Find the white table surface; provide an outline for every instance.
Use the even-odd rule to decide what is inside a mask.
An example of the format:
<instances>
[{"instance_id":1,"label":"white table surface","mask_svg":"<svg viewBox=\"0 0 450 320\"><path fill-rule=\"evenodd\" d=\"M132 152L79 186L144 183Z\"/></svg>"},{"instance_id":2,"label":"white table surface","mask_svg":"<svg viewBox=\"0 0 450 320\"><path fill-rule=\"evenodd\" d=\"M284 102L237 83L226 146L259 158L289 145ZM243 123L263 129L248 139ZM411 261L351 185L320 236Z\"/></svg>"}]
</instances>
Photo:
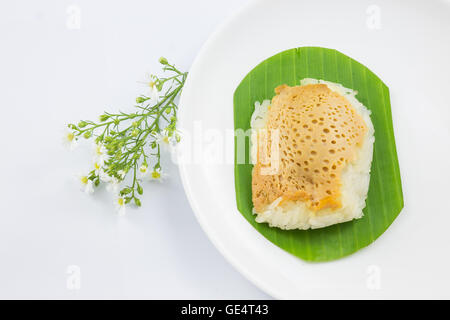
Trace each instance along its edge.
<instances>
[{"instance_id":1,"label":"white table surface","mask_svg":"<svg viewBox=\"0 0 450 320\"><path fill-rule=\"evenodd\" d=\"M214 29L243 5L243 0L212 1L202 0L62 1L58 0L24 1L3 1L0 5L0 72L1 100L0 216L0 298L98 298L201 299L239 298L250 299L269 298L231 267L209 241L197 222L184 194L176 166L166 159L165 168L170 175L165 184L146 185L142 208L129 210L124 218L117 216L110 196L104 189L90 197L80 192L72 175L89 168L91 159L91 146L81 146L73 152L66 151L61 144L64 124L82 119L93 119L105 110L131 110L135 97L144 90L139 82L146 72L159 71L158 59L162 54L182 69L188 70L199 49ZM80 11L79 29L73 14Z\"/></svg>"}]
</instances>

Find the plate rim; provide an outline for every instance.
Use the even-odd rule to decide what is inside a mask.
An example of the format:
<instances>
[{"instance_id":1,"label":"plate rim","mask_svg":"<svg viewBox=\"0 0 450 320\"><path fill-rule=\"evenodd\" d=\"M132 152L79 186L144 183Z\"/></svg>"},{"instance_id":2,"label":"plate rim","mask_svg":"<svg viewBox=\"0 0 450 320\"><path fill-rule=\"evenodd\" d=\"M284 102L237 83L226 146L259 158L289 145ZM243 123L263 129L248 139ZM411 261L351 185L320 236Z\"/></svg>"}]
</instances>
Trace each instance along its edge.
<instances>
[{"instance_id":1,"label":"plate rim","mask_svg":"<svg viewBox=\"0 0 450 320\"><path fill-rule=\"evenodd\" d=\"M181 154L177 153L178 168L183 188L189 203L200 226L207 237L224 258L241 274L254 285L270 296L276 299L283 299L282 295L254 277L252 273L243 266L235 259L231 253L227 251L216 237L209 232L202 217L199 213L200 209L198 207L197 203L192 194L192 189L188 180L186 167L183 163ZM207 50L214 41L224 30L230 23L262 0L251 0L243 5L233 14L220 23L204 43L196 56L189 70L185 83L189 83L192 77L191 74L195 73L199 63ZM179 103L179 109L184 110L185 99L184 90L181 93Z\"/></svg>"}]
</instances>

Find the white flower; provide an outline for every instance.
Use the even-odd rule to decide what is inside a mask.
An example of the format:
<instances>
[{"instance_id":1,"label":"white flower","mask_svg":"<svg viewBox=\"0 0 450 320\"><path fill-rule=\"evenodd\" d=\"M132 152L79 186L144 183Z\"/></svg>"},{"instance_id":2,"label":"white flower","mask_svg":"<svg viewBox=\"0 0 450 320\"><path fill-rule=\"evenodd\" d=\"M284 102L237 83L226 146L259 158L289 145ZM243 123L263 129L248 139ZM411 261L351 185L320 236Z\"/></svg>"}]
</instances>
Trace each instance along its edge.
<instances>
[{"instance_id":1,"label":"white flower","mask_svg":"<svg viewBox=\"0 0 450 320\"><path fill-rule=\"evenodd\" d=\"M148 168L146 164L145 166L144 164L140 166L139 171L139 177L142 178L146 176L148 172Z\"/></svg>"},{"instance_id":2,"label":"white flower","mask_svg":"<svg viewBox=\"0 0 450 320\"><path fill-rule=\"evenodd\" d=\"M158 102L158 101L160 97L160 93L154 84L153 87L150 92L149 95L149 96L154 102Z\"/></svg>"},{"instance_id":3,"label":"white flower","mask_svg":"<svg viewBox=\"0 0 450 320\"><path fill-rule=\"evenodd\" d=\"M161 182L167 177L167 173L166 175L160 168L153 170L150 175L150 180L153 180Z\"/></svg>"},{"instance_id":4,"label":"white flower","mask_svg":"<svg viewBox=\"0 0 450 320\"><path fill-rule=\"evenodd\" d=\"M99 156L106 154L107 151L105 147L102 143L96 143L94 145L95 149L95 153L98 157Z\"/></svg>"},{"instance_id":5,"label":"white flower","mask_svg":"<svg viewBox=\"0 0 450 320\"><path fill-rule=\"evenodd\" d=\"M98 162L94 162L94 170L95 174L99 177L100 181L105 182L107 183L111 181L113 177L112 177L105 172L103 166Z\"/></svg>"},{"instance_id":6,"label":"white flower","mask_svg":"<svg viewBox=\"0 0 450 320\"><path fill-rule=\"evenodd\" d=\"M78 182L79 180L81 190L87 194L91 194L94 192L93 183L91 180L90 181L86 175L79 175L78 178Z\"/></svg>"},{"instance_id":7,"label":"white flower","mask_svg":"<svg viewBox=\"0 0 450 320\"><path fill-rule=\"evenodd\" d=\"M64 134L63 139L63 144L71 150L74 150L78 144L77 138L76 138L74 133L73 130L67 129Z\"/></svg>"},{"instance_id":8,"label":"white flower","mask_svg":"<svg viewBox=\"0 0 450 320\"><path fill-rule=\"evenodd\" d=\"M118 196L115 200L115 207L118 212L119 215L121 216L125 215L126 211L126 206L124 197L120 196Z\"/></svg>"},{"instance_id":9,"label":"white flower","mask_svg":"<svg viewBox=\"0 0 450 320\"><path fill-rule=\"evenodd\" d=\"M169 137L167 131L163 131L163 133L156 133L155 135L156 143L165 148L169 148L174 145L172 137Z\"/></svg>"},{"instance_id":10,"label":"white flower","mask_svg":"<svg viewBox=\"0 0 450 320\"><path fill-rule=\"evenodd\" d=\"M100 164L100 166L103 166L108 157L107 153L107 149L105 147L102 143L97 143L95 144L94 145L94 161Z\"/></svg>"},{"instance_id":11,"label":"white flower","mask_svg":"<svg viewBox=\"0 0 450 320\"><path fill-rule=\"evenodd\" d=\"M98 175L100 179L102 182L106 182L107 183L112 181L113 177L107 174L103 169L104 168L101 168L98 173Z\"/></svg>"},{"instance_id":12,"label":"white flower","mask_svg":"<svg viewBox=\"0 0 450 320\"><path fill-rule=\"evenodd\" d=\"M160 97L160 91L158 90L155 76L151 75L146 75L147 80L146 78L145 84L147 88L147 93L146 95L154 102L158 102L158 101Z\"/></svg>"},{"instance_id":13,"label":"white flower","mask_svg":"<svg viewBox=\"0 0 450 320\"><path fill-rule=\"evenodd\" d=\"M107 191L113 193L113 194L117 194L119 192L120 186L120 181L116 178L111 176L106 187Z\"/></svg>"},{"instance_id":14,"label":"white flower","mask_svg":"<svg viewBox=\"0 0 450 320\"><path fill-rule=\"evenodd\" d=\"M103 174L104 174L104 172L102 168L102 166L103 164L98 161L95 161L94 164L94 168L95 174L99 176Z\"/></svg>"},{"instance_id":15,"label":"white flower","mask_svg":"<svg viewBox=\"0 0 450 320\"><path fill-rule=\"evenodd\" d=\"M104 169L104 162L99 158L95 159L94 160L94 169L95 175L97 175L102 182L110 182L112 178L112 177L107 174Z\"/></svg>"}]
</instances>

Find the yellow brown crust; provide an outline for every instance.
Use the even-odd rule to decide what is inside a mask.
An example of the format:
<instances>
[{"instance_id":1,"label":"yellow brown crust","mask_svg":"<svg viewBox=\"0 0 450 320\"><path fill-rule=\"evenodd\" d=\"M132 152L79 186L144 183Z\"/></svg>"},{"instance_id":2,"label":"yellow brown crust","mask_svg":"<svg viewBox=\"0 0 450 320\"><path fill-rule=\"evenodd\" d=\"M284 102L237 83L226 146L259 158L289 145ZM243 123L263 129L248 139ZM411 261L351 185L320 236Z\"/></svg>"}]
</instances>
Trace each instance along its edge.
<instances>
[{"instance_id":1,"label":"yellow brown crust","mask_svg":"<svg viewBox=\"0 0 450 320\"><path fill-rule=\"evenodd\" d=\"M340 178L344 167L355 160L357 150L362 144L367 128L363 119L354 109L346 98L331 90L324 84L310 84L310 85L290 87L286 85L281 85L275 89L276 95L272 100L264 132L258 134L257 158L252 175L252 199L255 210L259 212L278 198L282 197L282 202L299 200L305 202L308 208L314 211L329 208L333 210L341 207ZM278 149L275 155L272 144L278 143ZM268 167L277 167L276 172L269 172Z\"/></svg>"}]
</instances>

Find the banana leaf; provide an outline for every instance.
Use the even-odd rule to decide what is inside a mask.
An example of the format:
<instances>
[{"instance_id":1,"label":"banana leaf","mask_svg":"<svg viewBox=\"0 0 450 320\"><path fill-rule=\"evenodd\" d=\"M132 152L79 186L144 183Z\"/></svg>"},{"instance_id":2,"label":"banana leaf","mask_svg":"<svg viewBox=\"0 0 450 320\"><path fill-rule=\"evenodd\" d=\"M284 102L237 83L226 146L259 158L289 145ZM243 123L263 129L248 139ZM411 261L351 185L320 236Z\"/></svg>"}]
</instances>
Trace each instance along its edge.
<instances>
[{"instance_id":1,"label":"banana leaf","mask_svg":"<svg viewBox=\"0 0 450 320\"><path fill-rule=\"evenodd\" d=\"M371 118L376 131L369 189L363 218L319 229L309 230L283 230L269 226L265 223L257 223L253 214L251 183L252 179L252 165L249 161L243 164L238 163L236 152L237 141L235 138L235 185L237 205L238 209L248 222L266 238L277 246L302 259L315 262L335 260L351 254L370 244L383 234L396 218L403 207L403 196L392 121L389 91L388 87L372 72L368 68L347 56L335 50L317 47L301 47L284 51L269 58L257 65L241 82L234 93L234 121L235 129L249 130L255 101L270 99L275 95L274 88L282 84L299 85L302 78L314 78L339 83L348 88L358 91L357 97L372 113ZM246 143L246 155L250 144Z\"/></svg>"}]
</instances>

